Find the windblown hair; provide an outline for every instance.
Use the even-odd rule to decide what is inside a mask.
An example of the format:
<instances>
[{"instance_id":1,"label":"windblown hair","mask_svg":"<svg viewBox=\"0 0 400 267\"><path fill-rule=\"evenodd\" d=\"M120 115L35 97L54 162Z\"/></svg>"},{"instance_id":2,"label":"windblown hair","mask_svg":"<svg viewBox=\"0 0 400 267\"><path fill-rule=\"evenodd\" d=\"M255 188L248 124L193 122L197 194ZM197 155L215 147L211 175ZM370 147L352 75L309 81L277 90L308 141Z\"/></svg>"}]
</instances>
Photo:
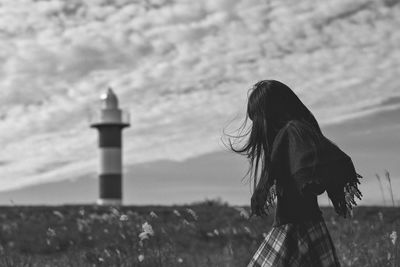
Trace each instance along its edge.
<instances>
[{"instance_id":1,"label":"windblown hair","mask_svg":"<svg viewBox=\"0 0 400 267\"><path fill-rule=\"evenodd\" d=\"M247 114L244 122L240 128L241 133L237 136L229 136L229 146L231 150L242 155L246 156L249 161L250 165L249 169L246 175L253 181L253 195L256 190L268 190L274 181L267 181L271 158L272 146L277 133L291 120L297 120L303 122L311 131L315 137L315 143L322 134L322 133L317 121L311 112L288 86L276 80L263 80L256 83L250 91L248 99ZM247 130L244 134L241 134L248 124L248 120L251 120L251 128ZM238 141L247 141L240 147L236 147ZM266 201L274 201L270 199Z\"/></svg>"}]
</instances>

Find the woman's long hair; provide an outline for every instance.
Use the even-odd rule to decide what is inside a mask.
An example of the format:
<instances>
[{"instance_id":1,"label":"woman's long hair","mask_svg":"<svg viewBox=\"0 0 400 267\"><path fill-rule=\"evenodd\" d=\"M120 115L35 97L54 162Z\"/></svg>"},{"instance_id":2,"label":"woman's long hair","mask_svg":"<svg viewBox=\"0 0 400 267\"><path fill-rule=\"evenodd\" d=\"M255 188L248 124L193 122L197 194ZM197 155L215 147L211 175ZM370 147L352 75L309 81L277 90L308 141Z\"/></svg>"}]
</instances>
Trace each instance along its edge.
<instances>
[{"instance_id":1,"label":"woman's long hair","mask_svg":"<svg viewBox=\"0 0 400 267\"><path fill-rule=\"evenodd\" d=\"M289 87L279 81L273 80L263 80L256 83L250 91L248 99L246 118L240 130L239 135L235 136L229 135L229 148L233 151L247 157L249 161L250 165L249 169L246 175L250 177L250 181L253 180L254 190L253 194L258 189L267 190L271 182L267 180L271 158L272 146L276 135L289 121L294 120L302 121L318 136L322 135L318 122L310 111ZM251 128L243 134L242 133L248 123L251 119ZM237 148L238 141L246 140L243 146Z\"/></svg>"}]
</instances>

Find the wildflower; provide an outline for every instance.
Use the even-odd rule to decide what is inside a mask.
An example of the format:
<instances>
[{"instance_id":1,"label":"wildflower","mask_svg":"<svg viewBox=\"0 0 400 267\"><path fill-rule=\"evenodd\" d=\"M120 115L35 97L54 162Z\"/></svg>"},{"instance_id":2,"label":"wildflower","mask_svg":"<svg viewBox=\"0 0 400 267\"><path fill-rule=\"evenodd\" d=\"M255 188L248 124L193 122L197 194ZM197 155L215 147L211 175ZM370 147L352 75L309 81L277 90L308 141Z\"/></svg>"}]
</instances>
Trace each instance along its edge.
<instances>
[{"instance_id":1,"label":"wildflower","mask_svg":"<svg viewBox=\"0 0 400 267\"><path fill-rule=\"evenodd\" d=\"M65 219L64 218L63 214L59 211L55 210L54 212L53 210L53 214L61 219Z\"/></svg>"},{"instance_id":2,"label":"wildflower","mask_svg":"<svg viewBox=\"0 0 400 267\"><path fill-rule=\"evenodd\" d=\"M174 211L173 209L173 212L176 216L181 217L181 215L179 211L175 209Z\"/></svg>"},{"instance_id":3,"label":"wildflower","mask_svg":"<svg viewBox=\"0 0 400 267\"><path fill-rule=\"evenodd\" d=\"M264 232L263 234L262 234L265 239L268 235L268 234Z\"/></svg>"},{"instance_id":4,"label":"wildflower","mask_svg":"<svg viewBox=\"0 0 400 267\"><path fill-rule=\"evenodd\" d=\"M78 213L82 216L86 215L85 214L85 212L84 208L81 208Z\"/></svg>"},{"instance_id":5,"label":"wildflower","mask_svg":"<svg viewBox=\"0 0 400 267\"><path fill-rule=\"evenodd\" d=\"M241 207L238 207L234 208L238 211L239 211L240 216L246 219L249 219L250 216L246 209L245 209Z\"/></svg>"},{"instance_id":6,"label":"wildflower","mask_svg":"<svg viewBox=\"0 0 400 267\"><path fill-rule=\"evenodd\" d=\"M77 222L77 227L79 232L83 232L87 227L88 226L86 221L78 218L76 222Z\"/></svg>"},{"instance_id":7,"label":"wildflower","mask_svg":"<svg viewBox=\"0 0 400 267\"><path fill-rule=\"evenodd\" d=\"M141 253L138 257L139 262L142 262L144 259L144 255L142 254Z\"/></svg>"},{"instance_id":8,"label":"wildflower","mask_svg":"<svg viewBox=\"0 0 400 267\"><path fill-rule=\"evenodd\" d=\"M215 235L219 236L217 235L219 235L219 231L217 229L213 229L215 230L213 231Z\"/></svg>"},{"instance_id":9,"label":"wildflower","mask_svg":"<svg viewBox=\"0 0 400 267\"><path fill-rule=\"evenodd\" d=\"M143 233L142 231L138 236L141 242L142 241L145 239L149 239L149 236L153 236L154 235L154 231L151 225L147 222L146 222L142 225L142 229Z\"/></svg>"},{"instance_id":10,"label":"wildflower","mask_svg":"<svg viewBox=\"0 0 400 267\"><path fill-rule=\"evenodd\" d=\"M121 216L120 215L120 214L119 210L113 207L110 209L110 210L113 215L117 217Z\"/></svg>"},{"instance_id":11,"label":"wildflower","mask_svg":"<svg viewBox=\"0 0 400 267\"><path fill-rule=\"evenodd\" d=\"M49 227L47 230L46 235L50 237L54 237L56 234L55 230Z\"/></svg>"},{"instance_id":12,"label":"wildflower","mask_svg":"<svg viewBox=\"0 0 400 267\"><path fill-rule=\"evenodd\" d=\"M146 222L142 225L142 229L144 233L145 232L150 235L153 236L154 234L154 232L152 226L147 222Z\"/></svg>"},{"instance_id":13,"label":"wildflower","mask_svg":"<svg viewBox=\"0 0 400 267\"><path fill-rule=\"evenodd\" d=\"M179 258L177 259L178 263L183 263L183 259L181 258Z\"/></svg>"},{"instance_id":14,"label":"wildflower","mask_svg":"<svg viewBox=\"0 0 400 267\"><path fill-rule=\"evenodd\" d=\"M120 221L128 221L128 216L124 214L120 216Z\"/></svg>"},{"instance_id":15,"label":"wildflower","mask_svg":"<svg viewBox=\"0 0 400 267\"><path fill-rule=\"evenodd\" d=\"M101 257L99 257L98 260L100 262L104 262L104 259Z\"/></svg>"},{"instance_id":16,"label":"wildflower","mask_svg":"<svg viewBox=\"0 0 400 267\"><path fill-rule=\"evenodd\" d=\"M349 212L350 217L351 217L352 219L354 214L352 208Z\"/></svg>"},{"instance_id":17,"label":"wildflower","mask_svg":"<svg viewBox=\"0 0 400 267\"><path fill-rule=\"evenodd\" d=\"M107 258L108 256L108 258L112 256L109 250L107 249L105 249L104 252L106 256Z\"/></svg>"},{"instance_id":18,"label":"wildflower","mask_svg":"<svg viewBox=\"0 0 400 267\"><path fill-rule=\"evenodd\" d=\"M185 225L190 225L190 224L185 218L183 221L184 226Z\"/></svg>"},{"instance_id":19,"label":"wildflower","mask_svg":"<svg viewBox=\"0 0 400 267\"><path fill-rule=\"evenodd\" d=\"M107 214L102 214L101 219L101 220L106 221L110 221L111 219L111 215Z\"/></svg>"},{"instance_id":20,"label":"wildflower","mask_svg":"<svg viewBox=\"0 0 400 267\"><path fill-rule=\"evenodd\" d=\"M151 217L154 218L158 218L158 216L155 212L151 211L150 214Z\"/></svg>"},{"instance_id":21,"label":"wildflower","mask_svg":"<svg viewBox=\"0 0 400 267\"><path fill-rule=\"evenodd\" d=\"M148 233L144 232L143 232L138 235L138 236L141 242L142 241L146 239L149 239Z\"/></svg>"},{"instance_id":22,"label":"wildflower","mask_svg":"<svg viewBox=\"0 0 400 267\"><path fill-rule=\"evenodd\" d=\"M383 221L383 213L382 212L378 212L379 219L382 223Z\"/></svg>"},{"instance_id":23,"label":"wildflower","mask_svg":"<svg viewBox=\"0 0 400 267\"><path fill-rule=\"evenodd\" d=\"M393 231L390 236L392 244L395 245L396 244L397 236L397 232L395 231Z\"/></svg>"},{"instance_id":24,"label":"wildflower","mask_svg":"<svg viewBox=\"0 0 400 267\"><path fill-rule=\"evenodd\" d=\"M198 220L198 216L195 211L189 208L186 209L186 210L193 218L193 219L197 221Z\"/></svg>"},{"instance_id":25,"label":"wildflower","mask_svg":"<svg viewBox=\"0 0 400 267\"><path fill-rule=\"evenodd\" d=\"M161 230L162 234L167 234L166 229L165 231L164 227L161 227Z\"/></svg>"}]
</instances>

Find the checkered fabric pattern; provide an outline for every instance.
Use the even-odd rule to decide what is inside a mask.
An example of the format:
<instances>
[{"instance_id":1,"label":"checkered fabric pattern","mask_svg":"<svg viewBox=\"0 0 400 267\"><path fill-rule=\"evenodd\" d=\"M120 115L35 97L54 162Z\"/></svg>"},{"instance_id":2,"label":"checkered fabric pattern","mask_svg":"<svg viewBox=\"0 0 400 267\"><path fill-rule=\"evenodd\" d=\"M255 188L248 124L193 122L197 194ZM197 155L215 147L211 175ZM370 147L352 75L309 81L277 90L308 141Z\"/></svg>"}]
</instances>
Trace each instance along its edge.
<instances>
[{"instance_id":1,"label":"checkered fabric pattern","mask_svg":"<svg viewBox=\"0 0 400 267\"><path fill-rule=\"evenodd\" d=\"M247 267L267 267L271 266L276 267L334 267L340 266L331 237L325 223L322 219L321 221L294 223L285 224L277 227L273 227L264 240L250 261Z\"/></svg>"}]
</instances>

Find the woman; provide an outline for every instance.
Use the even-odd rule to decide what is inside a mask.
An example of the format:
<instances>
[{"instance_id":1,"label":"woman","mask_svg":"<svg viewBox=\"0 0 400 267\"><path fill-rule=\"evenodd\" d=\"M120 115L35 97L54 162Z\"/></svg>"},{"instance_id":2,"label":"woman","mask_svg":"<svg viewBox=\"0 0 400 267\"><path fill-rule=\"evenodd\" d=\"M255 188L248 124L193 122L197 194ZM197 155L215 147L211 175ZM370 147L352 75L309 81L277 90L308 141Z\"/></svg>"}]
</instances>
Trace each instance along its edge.
<instances>
[{"instance_id":1,"label":"woman","mask_svg":"<svg viewBox=\"0 0 400 267\"><path fill-rule=\"evenodd\" d=\"M251 207L252 215L260 216L268 213L269 210L277 199L274 224L271 230L252 258L248 266L308 266L340 266L331 238L318 205L317 196L326 191L333 204L336 212L343 217L347 216L355 204L354 197L361 199L362 195L358 188L360 175L356 173L351 158L342 151L324 136L315 118L312 114L289 87L282 83L274 80L266 80L256 83L252 89L248 99L247 116L242 131L246 126L247 119L252 120L251 128L245 135L241 134L237 137L241 140L246 137L246 143L240 148L235 147L236 142L230 141L230 148L234 151L246 156L250 162L249 174L254 180L254 190L251 199Z\"/></svg>"}]
</instances>

